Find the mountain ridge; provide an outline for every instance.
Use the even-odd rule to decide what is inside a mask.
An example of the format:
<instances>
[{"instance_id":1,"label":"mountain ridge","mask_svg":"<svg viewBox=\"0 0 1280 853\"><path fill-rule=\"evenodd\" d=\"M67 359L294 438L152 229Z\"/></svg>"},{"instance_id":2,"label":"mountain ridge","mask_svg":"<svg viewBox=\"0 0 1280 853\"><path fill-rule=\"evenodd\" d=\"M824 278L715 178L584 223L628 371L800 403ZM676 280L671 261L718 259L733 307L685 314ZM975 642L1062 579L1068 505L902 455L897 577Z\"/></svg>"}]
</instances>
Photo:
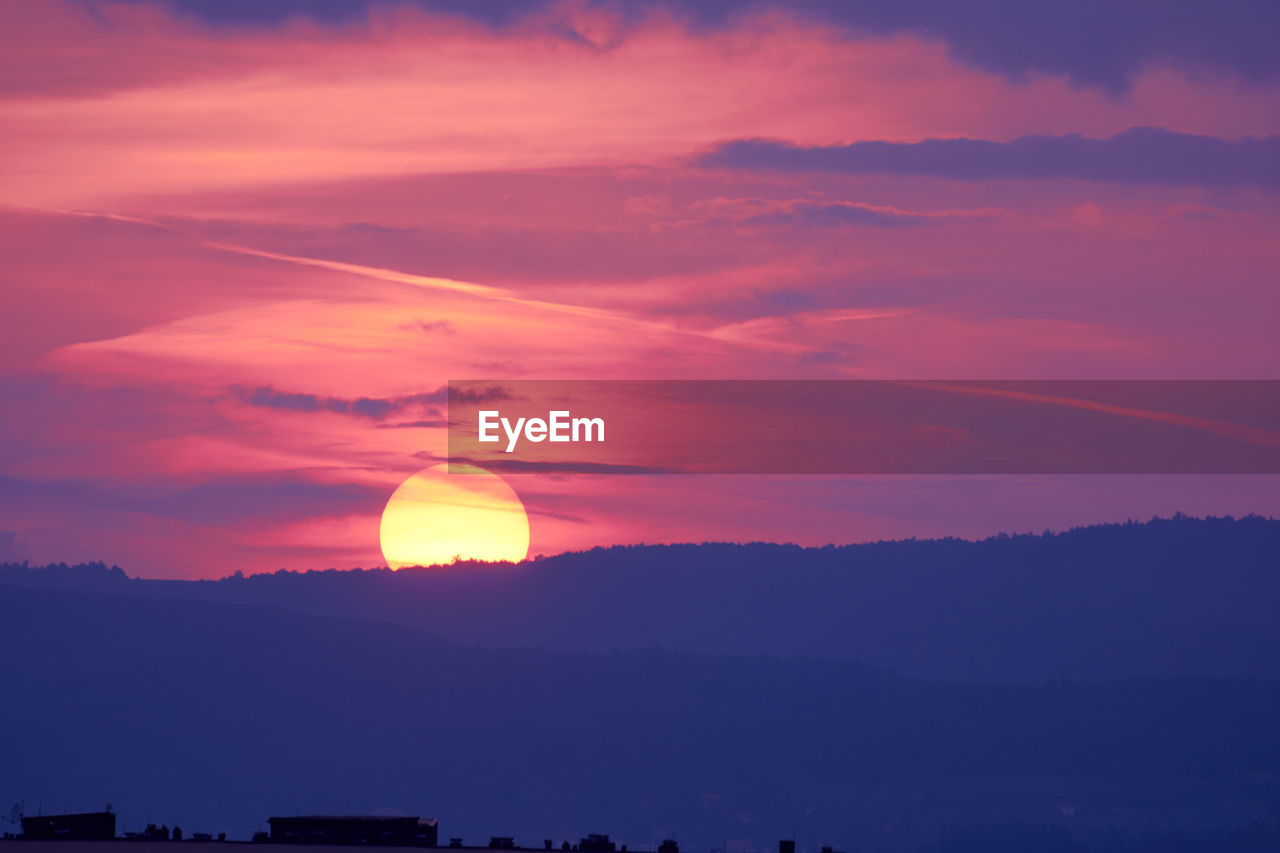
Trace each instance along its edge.
<instances>
[{"instance_id":1,"label":"mountain ridge","mask_svg":"<svg viewBox=\"0 0 1280 853\"><path fill-rule=\"evenodd\" d=\"M982 540L910 540L812 548L764 543L621 546L569 553L518 564L460 564L424 569L279 572L201 581L132 579L107 566L0 567L0 584L106 590L147 597L277 605L307 612L398 624L463 643L584 653L659 646L704 654L742 653L853 660L921 678L1034 682L1056 677L1105 678L1143 675L1280 676L1280 661L1265 650L1280 647L1280 629L1272 616L1280 607L1280 521L1257 516L1198 519L1179 515L1169 519L1083 527L1060 533L1001 535Z\"/></svg>"}]
</instances>

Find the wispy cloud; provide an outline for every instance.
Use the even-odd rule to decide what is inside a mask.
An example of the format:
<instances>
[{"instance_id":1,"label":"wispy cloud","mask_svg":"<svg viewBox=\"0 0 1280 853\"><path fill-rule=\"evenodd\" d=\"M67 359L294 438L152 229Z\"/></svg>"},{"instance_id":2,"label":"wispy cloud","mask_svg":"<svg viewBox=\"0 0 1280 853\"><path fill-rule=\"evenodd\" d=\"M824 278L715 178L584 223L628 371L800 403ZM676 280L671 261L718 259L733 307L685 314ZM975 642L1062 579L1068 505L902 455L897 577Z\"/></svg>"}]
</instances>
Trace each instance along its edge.
<instances>
[{"instance_id":1,"label":"wispy cloud","mask_svg":"<svg viewBox=\"0 0 1280 853\"><path fill-rule=\"evenodd\" d=\"M374 419L382 419L411 407L422 407L441 402L442 395L438 393L427 393L391 398L379 398L365 397L350 399L320 396L315 394L279 391L269 386L250 387L234 386L229 390L235 398L246 405L298 412L323 412L352 415ZM439 414L435 409L427 408L427 414Z\"/></svg>"},{"instance_id":2,"label":"wispy cloud","mask_svg":"<svg viewBox=\"0 0 1280 853\"><path fill-rule=\"evenodd\" d=\"M447 319L438 319L433 321L417 320L409 323L401 324L401 328L408 330L418 330L428 334L441 333L439 334L457 335L457 329L453 322Z\"/></svg>"},{"instance_id":3,"label":"wispy cloud","mask_svg":"<svg viewBox=\"0 0 1280 853\"><path fill-rule=\"evenodd\" d=\"M1280 187L1280 136L1231 140L1140 126L1108 138L1098 139L1075 134L1059 136L1040 135L1026 136L1007 142L962 138L928 139L917 142L864 141L832 146L804 146L776 140L751 139L726 142L700 158L698 162L705 167L795 172L819 172L866 175L914 175L971 181L1005 178L1041 179L1062 178L1147 184Z\"/></svg>"},{"instance_id":4,"label":"wispy cloud","mask_svg":"<svg viewBox=\"0 0 1280 853\"><path fill-rule=\"evenodd\" d=\"M845 227L897 228L987 219L999 214L995 209L965 210L909 210L887 205L826 198L807 198L718 197L696 201L677 211L671 209L670 202L663 208L628 203L630 211L656 216L651 228L656 232L724 226L751 229L778 227L826 228Z\"/></svg>"}]
</instances>

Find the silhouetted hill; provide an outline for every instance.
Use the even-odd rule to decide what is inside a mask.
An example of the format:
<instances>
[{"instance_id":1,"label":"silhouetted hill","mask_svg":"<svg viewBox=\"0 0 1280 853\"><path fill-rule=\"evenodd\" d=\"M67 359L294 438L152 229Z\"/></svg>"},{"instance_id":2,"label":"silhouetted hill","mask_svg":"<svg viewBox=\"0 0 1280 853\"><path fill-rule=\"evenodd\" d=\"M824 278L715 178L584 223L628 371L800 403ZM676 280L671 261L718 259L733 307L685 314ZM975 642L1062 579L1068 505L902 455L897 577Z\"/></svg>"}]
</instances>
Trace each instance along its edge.
<instances>
[{"instance_id":1,"label":"silhouetted hill","mask_svg":"<svg viewBox=\"0 0 1280 853\"><path fill-rule=\"evenodd\" d=\"M399 571L284 572L203 582L132 580L105 567L0 568L0 583L109 590L138 595L277 605L309 612L400 624L464 643L586 652L661 647L700 653L801 655L861 661L920 677L1022 681L1061 677L1200 675L1280 677L1280 531L1280 521L1261 518L1175 519L1081 528L1060 534L1003 536L976 542L952 539L891 542L819 548L763 544L616 547L562 555L515 566L466 565Z\"/></svg>"},{"instance_id":2,"label":"silhouetted hill","mask_svg":"<svg viewBox=\"0 0 1280 853\"><path fill-rule=\"evenodd\" d=\"M51 810L119 805L123 829L159 819L195 832L227 830L243 838L268 814L396 809L440 817L443 833L482 841L498 833L534 842L607 830L638 846L670 832L694 849L743 838L766 850L783 834L799 833L804 847L820 841L853 850L907 850L940 838L951 846L1000 821L1065 827L1075 836L1173 825L1193 832L1213 832L1280 815L1280 683L1249 680L1182 678L1033 686L924 683L848 662L759 658L713 658L655 649L593 656L464 647L398 626L324 617L270 607L0 587L0 646L8 652L0 726L5 735L0 794Z\"/></svg>"}]
</instances>

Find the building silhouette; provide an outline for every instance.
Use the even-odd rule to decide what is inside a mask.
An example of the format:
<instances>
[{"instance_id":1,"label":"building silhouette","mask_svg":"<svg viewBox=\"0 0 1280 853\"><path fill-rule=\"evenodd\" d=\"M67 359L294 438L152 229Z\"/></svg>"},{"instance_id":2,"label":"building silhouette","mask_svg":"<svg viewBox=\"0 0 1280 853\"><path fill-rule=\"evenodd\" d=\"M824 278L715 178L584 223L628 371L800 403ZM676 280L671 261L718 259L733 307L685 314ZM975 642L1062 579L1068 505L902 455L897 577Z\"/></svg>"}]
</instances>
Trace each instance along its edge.
<instances>
[{"instance_id":1,"label":"building silhouette","mask_svg":"<svg viewBox=\"0 0 1280 853\"><path fill-rule=\"evenodd\" d=\"M433 847L437 846L437 820L416 817L386 816L298 816L294 817L271 817L268 821L270 828L269 840L273 843Z\"/></svg>"},{"instance_id":2,"label":"building silhouette","mask_svg":"<svg viewBox=\"0 0 1280 853\"><path fill-rule=\"evenodd\" d=\"M21 816L22 838L28 840L110 840L115 837L116 823L116 815L110 811L55 815Z\"/></svg>"}]
</instances>

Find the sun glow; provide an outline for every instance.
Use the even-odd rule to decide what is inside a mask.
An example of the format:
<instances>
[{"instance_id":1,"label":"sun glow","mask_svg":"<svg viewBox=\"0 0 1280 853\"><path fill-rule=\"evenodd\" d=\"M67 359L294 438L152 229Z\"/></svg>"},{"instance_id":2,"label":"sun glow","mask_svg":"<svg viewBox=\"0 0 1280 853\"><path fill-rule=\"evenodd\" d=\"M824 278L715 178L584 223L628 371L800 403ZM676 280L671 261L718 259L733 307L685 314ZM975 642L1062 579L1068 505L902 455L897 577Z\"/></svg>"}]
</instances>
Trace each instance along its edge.
<instances>
[{"instance_id":1,"label":"sun glow","mask_svg":"<svg viewBox=\"0 0 1280 853\"><path fill-rule=\"evenodd\" d=\"M413 475L402 483L391 496L382 514L380 529L381 549L388 566L394 570L408 566L447 564L455 560L520 561L527 555L530 537L528 516L516 492L497 475L471 466L454 466L455 472L450 474L446 465L437 465Z\"/></svg>"}]
</instances>

